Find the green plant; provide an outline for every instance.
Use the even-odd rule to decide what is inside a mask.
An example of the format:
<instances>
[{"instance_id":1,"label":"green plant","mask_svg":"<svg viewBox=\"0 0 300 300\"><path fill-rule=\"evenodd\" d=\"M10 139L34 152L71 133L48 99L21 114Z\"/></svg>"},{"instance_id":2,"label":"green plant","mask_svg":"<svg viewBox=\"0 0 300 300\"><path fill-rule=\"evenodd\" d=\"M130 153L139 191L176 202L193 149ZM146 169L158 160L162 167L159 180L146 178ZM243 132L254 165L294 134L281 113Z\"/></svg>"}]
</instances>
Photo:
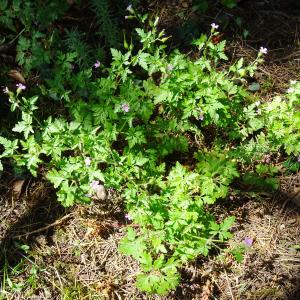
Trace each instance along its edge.
<instances>
[{"instance_id":1,"label":"green plant","mask_svg":"<svg viewBox=\"0 0 300 300\"><path fill-rule=\"evenodd\" d=\"M234 8L237 4L237 0L220 0L220 3L225 6L229 8Z\"/></svg>"},{"instance_id":2,"label":"green plant","mask_svg":"<svg viewBox=\"0 0 300 300\"><path fill-rule=\"evenodd\" d=\"M198 10L202 12L203 12L207 11L209 7L210 1L206 0L194 0L193 3L193 9ZM224 6L228 8L233 8L237 6L237 0L220 0L217 2L219 2Z\"/></svg>"},{"instance_id":3,"label":"green plant","mask_svg":"<svg viewBox=\"0 0 300 300\"><path fill-rule=\"evenodd\" d=\"M67 10L69 6L67 1L60 1L56 0L52 1L44 1L41 3L34 1L26 1L20 0L11 2L7 1L1 1L1 8L0 23L3 29L7 31L6 38L14 41L16 33L18 38L16 50L17 54L15 59L22 68L26 75L33 69L40 70L50 63L52 56L52 48L54 43L56 46L58 32L54 27L49 33L48 28L52 26L55 21L61 17Z\"/></svg>"},{"instance_id":4,"label":"green plant","mask_svg":"<svg viewBox=\"0 0 300 300\"><path fill-rule=\"evenodd\" d=\"M0 295L0 299L10 299L9 295L10 296L25 292L27 296L30 296L35 289L37 288L38 274L43 271L42 269L31 260L31 255L29 251L29 247L26 245L18 245L17 243L16 247L26 254L21 254L23 258L15 265L12 267L8 264L6 256L4 256L4 263L3 268L1 273L2 281Z\"/></svg>"},{"instance_id":5,"label":"green plant","mask_svg":"<svg viewBox=\"0 0 300 300\"><path fill-rule=\"evenodd\" d=\"M138 260L142 271L137 277L137 285L141 290L153 293L165 294L176 287L180 279L179 270L182 265L200 255L207 255L210 249L230 238L230 228L234 222L233 216L218 223L207 207L228 195L229 186L241 173L240 164L249 164L261 158L263 154L284 148L288 154L299 155L299 83L293 83L293 92L284 97L278 118L278 99L266 104L255 102L241 83L245 76L252 76L258 64L262 62L267 49L261 48L255 61L246 67L242 58L227 69L220 70L220 62L227 59L225 52L225 41L215 44L212 37L219 34L217 25L213 23L210 36L203 35L194 42L198 58L194 60L176 50L169 53L165 50L167 37L163 31L157 31L158 19L147 21L147 16L138 15L130 5L127 10L132 14L127 19L137 18L144 26L135 30L142 44L137 46L124 40L125 53L111 48L112 63L107 69L97 61L93 67L84 68L84 63L78 72L72 72L69 68L78 55L76 51L58 54L56 74L48 86L40 85L40 96L23 96L28 91L20 84L16 91L5 89L10 101L12 111L18 112L18 121L12 129L15 134L13 138L1 137L0 142L5 149L0 158L13 159L18 166L26 166L33 176L43 175L52 183L57 191L58 200L65 206L90 202L97 197L97 193L103 186L117 190L126 199L127 219L135 224L129 227L127 235L120 244L120 250ZM63 108L60 114L50 117L43 109L48 98L57 100ZM265 174L260 167L257 172Z\"/></svg>"},{"instance_id":6,"label":"green plant","mask_svg":"<svg viewBox=\"0 0 300 300\"><path fill-rule=\"evenodd\" d=\"M92 0L92 5L97 17L97 22L99 26L99 35L103 37L104 37L106 44L110 47L116 47L119 45L120 41L118 31L119 33L119 28L118 24L117 19L113 17L111 12L111 8L109 4L110 1L106 0Z\"/></svg>"},{"instance_id":7,"label":"green plant","mask_svg":"<svg viewBox=\"0 0 300 300\"><path fill-rule=\"evenodd\" d=\"M122 34L120 34L120 18L118 18L121 14L123 20L124 4L120 1L116 1L117 10L108 0L94 0L86 2L82 1L63 1L55 0L39 1L18 0L14 1L2 1L0 4L0 24L5 35L0 44L4 43L4 48L13 46L16 40L16 61L21 68L25 79L34 71L42 81L52 79L59 70L54 66L62 53L66 54L71 52L77 54L74 58L72 67L77 66L87 68L91 62L98 58L103 58L110 47L118 47L122 40ZM90 28L86 29L84 24L78 23L76 14L82 11L94 21L90 24ZM76 20L75 26L71 27L64 21L69 19ZM87 34L88 30L92 30L94 34ZM75 18L71 15L75 13Z\"/></svg>"}]
</instances>

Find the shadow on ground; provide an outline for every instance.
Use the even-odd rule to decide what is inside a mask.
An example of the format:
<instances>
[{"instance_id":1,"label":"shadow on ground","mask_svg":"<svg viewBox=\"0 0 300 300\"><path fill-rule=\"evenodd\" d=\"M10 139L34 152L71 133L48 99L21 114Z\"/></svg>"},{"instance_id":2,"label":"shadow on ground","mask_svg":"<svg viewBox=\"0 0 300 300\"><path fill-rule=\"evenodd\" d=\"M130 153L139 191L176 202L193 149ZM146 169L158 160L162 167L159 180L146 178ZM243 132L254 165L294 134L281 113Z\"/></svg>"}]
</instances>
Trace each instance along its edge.
<instances>
[{"instance_id":1,"label":"shadow on ground","mask_svg":"<svg viewBox=\"0 0 300 300\"><path fill-rule=\"evenodd\" d=\"M67 212L57 201L53 190L43 182L34 181L29 179L25 180L22 188L22 192L20 196L16 197L12 190L12 186L14 179L8 175L5 180L2 179L0 187L1 196L0 197L0 213L1 217L0 230L0 277L3 276L4 269L13 269L24 257L24 252L20 246L26 244L29 248L33 247L36 242L36 238L40 235L44 235L48 245L52 244L53 227L45 228L66 214Z\"/></svg>"}]
</instances>

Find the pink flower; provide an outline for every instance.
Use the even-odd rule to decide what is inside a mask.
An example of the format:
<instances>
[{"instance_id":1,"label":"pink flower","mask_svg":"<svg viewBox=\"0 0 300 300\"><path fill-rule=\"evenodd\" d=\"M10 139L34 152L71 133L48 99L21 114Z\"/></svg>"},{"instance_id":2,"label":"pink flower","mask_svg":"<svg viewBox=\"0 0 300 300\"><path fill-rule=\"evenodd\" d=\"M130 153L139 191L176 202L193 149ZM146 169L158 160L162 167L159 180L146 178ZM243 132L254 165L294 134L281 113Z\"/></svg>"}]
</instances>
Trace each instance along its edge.
<instances>
[{"instance_id":1,"label":"pink flower","mask_svg":"<svg viewBox=\"0 0 300 300\"><path fill-rule=\"evenodd\" d=\"M212 23L211 26L213 30L217 30L219 27L220 26L214 23Z\"/></svg>"},{"instance_id":2,"label":"pink flower","mask_svg":"<svg viewBox=\"0 0 300 300\"><path fill-rule=\"evenodd\" d=\"M300 156L299 154L297 161L300 163Z\"/></svg>"},{"instance_id":3,"label":"pink flower","mask_svg":"<svg viewBox=\"0 0 300 300\"><path fill-rule=\"evenodd\" d=\"M26 88L26 86L21 83L17 83L19 84L16 84L16 87L20 90L25 90Z\"/></svg>"},{"instance_id":4,"label":"pink flower","mask_svg":"<svg viewBox=\"0 0 300 300\"><path fill-rule=\"evenodd\" d=\"M129 104L125 103L124 102L121 106L122 110L126 113L128 113L130 109L130 108Z\"/></svg>"},{"instance_id":5,"label":"pink flower","mask_svg":"<svg viewBox=\"0 0 300 300\"><path fill-rule=\"evenodd\" d=\"M93 190L97 191L100 187L101 186L99 181L97 181L93 180L90 185L90 186Z\"/></svg>"},{"instance_id":6,"label":"pink flower","mask_svg":"<svg viewBox=\"0 0 300 300\"><path fill-rule=\"evenodd\" d=\"M253 238L247 237L245 237L244 242L246 245L246 246L251 247L253 244Z\"/></svg>"},{"instance_id":7,"label":"pink flower","mask_svg":"<svg viewBox=\"0 0 300 300\"><path fill-rule=\"evenodd\" d=\"M101 64L99 60L97 60L94 64L95 69L96 68L99 68Z\"/></svg>"},{"instance_id":8,"label":"pink flower","mask_svg":"<svg viewBox=\"0 0 300 300\"><path fill-rule=\"evenodd\" d=\"M267 54L268 50L268 49L264 47L260 47L259 52L263 54Z\"/></svg>"},{"instance_id":9,"label":"pink flower","mask_svg":"<svg viewBox=\"0 0 300 300\"><path fill-rule=\"evenodd\" d=\"M132 217L128 214L125 214L125 219L129 220L127 221L132 221Z\"/></svg>"},{"instance_id":10,"label":"pink flower","mask_svg":"<svg viewBox=\"0 0 300 300\"><path fill-rule=\"evenodd\" d=\"M85 161L85 164L88 168L91 164L91 158L90 157L86 157L84 161Z\"/></svg>"}]
</instances>

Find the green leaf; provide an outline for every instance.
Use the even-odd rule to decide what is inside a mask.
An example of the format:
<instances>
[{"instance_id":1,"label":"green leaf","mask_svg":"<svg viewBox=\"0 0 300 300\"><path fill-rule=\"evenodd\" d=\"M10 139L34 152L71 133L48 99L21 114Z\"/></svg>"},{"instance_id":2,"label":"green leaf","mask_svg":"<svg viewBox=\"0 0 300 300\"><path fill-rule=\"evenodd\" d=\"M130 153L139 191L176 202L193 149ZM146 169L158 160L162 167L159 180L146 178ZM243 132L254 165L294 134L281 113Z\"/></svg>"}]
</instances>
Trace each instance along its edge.
<instances>
[{"instance_id":1,"label":"green leaf","mask_svg":"<svg viewBox=\"0 0 300 300\"><path fill-rule=\"evenodd\" d=\"M227 217L220 225L220 230L225 231L229 230L231 228L235 221L235 217L231 216L232 217Z\"/></svg>"},{"instance_id":2,"label":"green leaf","mask_svg":"<svg viewBox=\"0 0 300 300\"><path fill-rule=\"evenodd\" d=\"M120 252L124 253L126 255L130 255L134 257L135 259L140 261L143 255L144 252L145 254L146 246L144 240L142 237L134 237L136 236L132 234L135 232L131 229L128 229L128 232L129 236L124 237L121 241L119 247Z\"/></svg>"},{"instance_id":3,"label":"green leaf","mask_svg":"<svg viewBox=\"0 0 300 300\"><path fill-rule=\"evenodd\" d=\"M54 169L51 169L46 176L48 180L52 183L53 183L54 187L54 188L58 188L62 183L62 182L66 180L64 176L61 173Z\"/></svg>"},{"instance_id":4,"label":"green leaf","mask_svg":"<svg viewBox=\"0 0 300 300\"><path fill-rule=\"evenodd\" d=\"M157 276L153 275L144 274L140 274L137 276L136 283L137 288L141 290L141 291L150 292L152 291L153 287L153 285L157 283L158 281L158 280Z\"/></svg>"},{"instance_id":5,"label":"green leaf","mask_svg":"<svg viewBox=\"0 0 300 300\"><path fill-rule=\"evenodd\" d=\"M27 139L29 134L30 133L34 133L33 129L31 123L32 125L32 117L30 114L23 112L22 113L22 121L19 121L12 130L16 132L22 133L23 131L25 139Z\"/></svg>"},{"instance_id":6,"label":"green leaf","mask_svg":"<svg viewBox=\"0 0 300 300\"><path fill-rule=\"evenodd\" d=\"M5 150L1 155L2 157L9 156L13 155L18 148L18 142L20 142L16 139L12 141L9 140L5 138L0 136L0 144L2 144L4 146Z\"/></svg>"},{"instance_id":7,"label":"green leaf","mask_svg":"<svg viewBox=\"0 0 300 300\"><path fill-rule=\"evenodd\" d=\"M129 148L133 148L136 145L140 145L146 143L146 138L144 132L144 128L141 126L135 126L137 127L132 127L128 130L127 134L126 139L128 142Z\"/></svg>"},{"instance_id":8,"label":"green leaf","mask_svg":"<svg viewBox=\"0 0 300 300\"><path fill-rule=\"evenodd\" d=\"M147 71L148 69L148 64L147 59L149 58L150 54L148 53L141 53L138 57L138 63L143 69Z\"/></svg>"},{"instance_id":9,"label":"green leaf","mask_svg":"<svg viewBox=\"0 0 300 300\"><path fill-rule=\"evenodd\" d=\"M153 262L153 266L155 270L157 270L161 269L164 263L164 255L160 255L159 258L158 258Z\"/></svg>"},{"instance_id":10,"label":"green leaf","mask_svg":"<svg viewBox=\"0 0 300 300\"><path fill-rule=\"evenodd\" d=\"M152 258L150 254L146 252L144 252L140 255L139 262L141 263L143 271L146 272L150 271L152 268Z\"/></svg>"},{"instance_id":11,"label":"green leaf","mask_svg":"<svg viewBox=\"0 0 300 300\"><path fill-rule=\"evenodd\" d=\"M114 61L119 62L121 61L123 56L121 52L119 50L111 48L111 53Z\"/></svg>"},{"instance_id":12,"label":"green leaf","mask_svg":"<svg viewBox=\"0 0 300 300\"><path fill-rule=\"evenodd\" d=\"M237 6L237 0L220 0L221 3L225 6L229 8L233 8Z\"/></svg>"},{"instance_id":13,"label":"green leaf","mask_svg":"<svg viewBox=\"0 0 300 300\"><path fill-rule=\"evenodd\" d=\"M197 10L201 12L205 12L207 11L209 6L208 5L208 1L206 0L198 0L196 1L195 2L195 6L194 4L193 9Z\"/></svg>"},{"instance_id":14,"label":"green leaf","mask_svg":"<svg viewBox=\"0 0 300 300\"><path fill-rule=\"evenodd\" d=\"M95 172L94 170L91 174L94 178L103 182L103 183L105 182L105 178L103 174L100 170L96 170Z\"/></svg>"},{"instance_id":15,"label":"green leaf","mask_svg":"<svg viewBox=\"0 0 300 300\"><path fill-rule=\"evenodd\" d=\"M238 263L242 263L244 256L245 250L245 246L237 246L235 247L229 251L234 257L235 259Z\"/></svg>"}]
</instances>

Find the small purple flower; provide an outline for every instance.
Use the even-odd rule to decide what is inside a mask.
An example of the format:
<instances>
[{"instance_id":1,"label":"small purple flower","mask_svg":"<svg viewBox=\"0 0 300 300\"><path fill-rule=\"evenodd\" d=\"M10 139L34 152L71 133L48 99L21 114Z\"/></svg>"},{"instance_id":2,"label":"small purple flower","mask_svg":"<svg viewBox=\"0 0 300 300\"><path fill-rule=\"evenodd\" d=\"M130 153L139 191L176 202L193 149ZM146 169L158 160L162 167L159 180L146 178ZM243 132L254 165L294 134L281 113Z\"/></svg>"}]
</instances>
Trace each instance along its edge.
<instances>
[{"instance_id":1,"label":"small purple flower","mask_svg":"<svg viewBox=\"0 0 300 300\"><path fill-rule=\"evenodd\" d=\"M265 163L269 164L271 161L270 157L268 157L265 159Z\"/></svg>"},{"instance_id":2,"label":"small purple flower","mask_svg":"<svg viewBox=\"0 0 300 300\"><path fill-rule=\"evenodd\" d=\"M127 221L132 221L132 217L128 214L125 214L125 219L129 220Z\"/></svg>"},{"instance_id":3,"label":"small purple flower","mask_svg":"<svg viewBox=\"0 0 300 300\"><path fill-rule=\"evenodd\" d=\"M96 68L99 68L101 64L99 60L97 60L94 64L95 69Z\"/></svg>"},{"instance_id":4,"label":"small purple flower","mask_svg":"<svg viewBox=\"0 0 300 300\"><path fill-rule=\"evenodd\" d=\"M297 159L297 160L300 164L300 154Z\"/></svg>"},{"instance_id":5,"label":"small purple flower","mask_svg":"<svg viewBox=\"0 0 300 300\"><path fill-rule=\"evenodd\" d=\"M124 102L121 106L122 110L126 113L128 113L130 109L130 108L129 104L125 103Z\"/></svg>"},{"instance_id":6,"label":"small purple flower","mask_svg":"<svg viewBox=\"0 0 300 300\"><path fill-rule=\"evenodd\" d=\"M253 238L247 237L245 237L244 242L246 246L251 247L253 244Z\"/></svg>"},{"instance_id":7,"label":"small purple flower","mask_svg":"<svg viewBox=\"0 0 300 300\"><path fill-rule=\"evenodd\" d=\"M264 47L260 47L259 52L262 54L267 54L268 50L268 49Z\"/></svg>"},{"instance_id":8,"label":"small purple flower","mask_svg":"<svg viewBox=\"0 0 300 300\"><path fill-rule=\"evenodd\" d=\"M90 157L86 157L84 161L85 161L85 164L88 168L91 164L91 158Z\"/></svg>"},{"instance_id":9,"label":"small purple flower","mask_svg":"<svg viewBox=\"0 0 300 300\"><path fill-rule=\"evenodd\" d=\"M220 26L214 23L212 23L211 26L213 30L217 30L219 27Z\"/></svg>"},{"instance_id":10,"label":"small purple flower","mask_svg":"<svg viewBox=\"0 0 300 300\"><path fill-rule=\"evenodd\" d=\"M292 93L296 90L295 89L291 87L287 89L287 93Z\"/></svg>"},{"instance_id":11,"label":"small purple flower","mask_svg":"<svg viewBox=\"0 0 300 300\"><path fill-rule=\"evenodd\" d=\"M17 83L19 84L16 84L16 87L20 90L25 90L26 88L26 86L21 83Z\"/></svg>"},{"instance_id":12,"label":"small purple flower","mask_svg":"<svg viewBox=\"0 0 300 300\"><path fill-rule=\"evenodd\" d=\"M8 87L5 87L3 90L4 93L7 94L9 93Z\"/></svg>"},{"instance_id":13,"label":"small purple flower","mask_svg":"<svg viewBox=\"0 0 300 300\"><path fill-rule=\"evenodd\" d=\"M97 191L100 187L101 186L99 181L97 181L93 180L90 185L90 186L93 190Z\"/></svg>"}]
</instances>

